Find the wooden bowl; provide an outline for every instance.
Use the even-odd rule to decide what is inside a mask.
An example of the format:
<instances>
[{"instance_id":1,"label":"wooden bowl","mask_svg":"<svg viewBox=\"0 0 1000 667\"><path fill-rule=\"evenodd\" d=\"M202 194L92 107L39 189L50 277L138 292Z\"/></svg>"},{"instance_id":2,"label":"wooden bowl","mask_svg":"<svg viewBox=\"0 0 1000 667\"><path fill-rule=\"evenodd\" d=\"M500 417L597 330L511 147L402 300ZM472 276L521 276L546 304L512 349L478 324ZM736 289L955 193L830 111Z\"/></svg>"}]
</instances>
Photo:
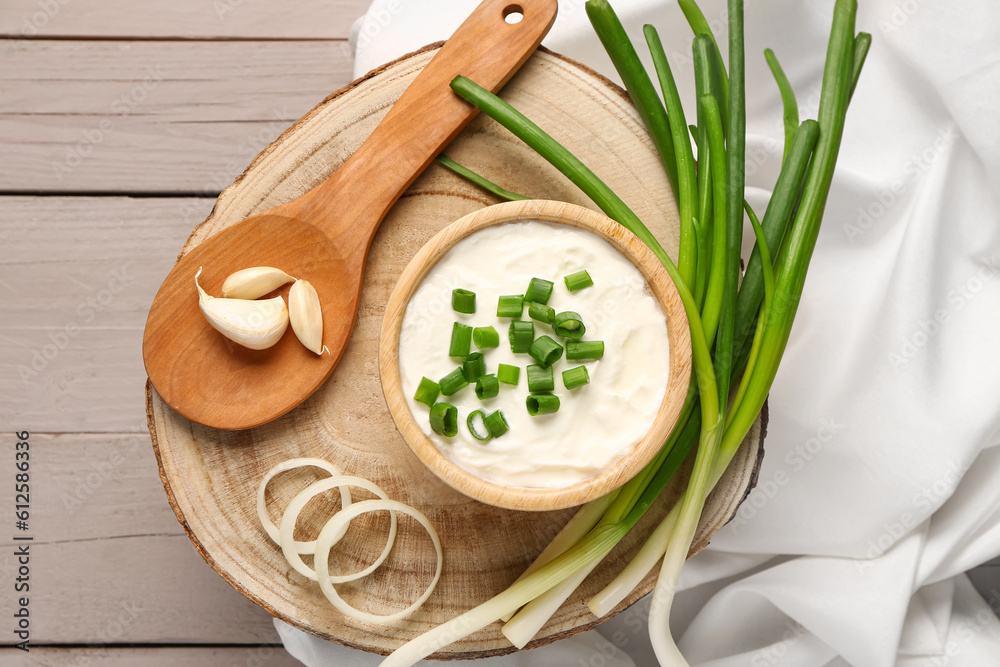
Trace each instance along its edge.
<instances>
[{"instance_id":1,"label":"wooden bowl","mask_svg":"<svg viewBox=\"0 0 1000 667\"><path fill-rule=\"evenodd\" d=\"M601 214L577 205L554 201L530 200L496 204L467 215L447 226L422 247L406 267L388 300L383 321L379 355L382 385L389 410L403 438L420 460L442 480L457 490L482 502L509 509L536 511L555 510L580 505L610 492L628 481L655 457L678 419L685 400L691 373L691 345L688 321L676 287L659 261L643 242L617 222ZM526 220L536 220L568 225L591 232L607 241L640 271L664 312L669 340L669 374L665 393L653 422L645 435L624 458L599 474L566 487L556 488L515 487L484 479L466 470L443 454L418 423L403 392L398 355L400 334L407 306L426 275L455 244L474 233L495 225Z\"/></svg>"}]
</instances>

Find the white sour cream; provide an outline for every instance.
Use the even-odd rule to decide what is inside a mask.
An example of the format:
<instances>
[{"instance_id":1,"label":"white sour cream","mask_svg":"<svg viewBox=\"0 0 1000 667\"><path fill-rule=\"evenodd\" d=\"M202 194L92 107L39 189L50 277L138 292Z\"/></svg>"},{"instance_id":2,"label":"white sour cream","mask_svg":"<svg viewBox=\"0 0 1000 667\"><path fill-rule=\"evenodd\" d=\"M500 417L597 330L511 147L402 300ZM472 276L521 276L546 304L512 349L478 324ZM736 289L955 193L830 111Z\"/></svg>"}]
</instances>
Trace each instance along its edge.
<instances>
[{"instance_id":1,"label":"white sour cream","mask_svg":"<svg viewBox=\"0 0 1000 667\"><path fill-rule=\"evenodd\" d=\"M398 354L403 389L417 422L445 456L477 477L513 487L563 488L592 477L620 461L647 433L663 400L668 378L669 350L665 315L638 269L605 240L591 232L566 225L535 221L498 224L470 235L453 246L429 272L407 306L402 326ZM602 360L567 361L564 354L554 366L555 392L562 404L556 414L532 417L526 412L527 365L536 363L529 355L511 353L508 337L509 318L496 318L498 296L524 293L533 276L556 283L548 304L558 312L579 312L587 330L583 340L604 340L605 350ZM500 362L520 367L519 385L500 384L499 396L480 402L472 384L449 397L438 397L459 409L459 434L449 439L431 431L428 407L412 398L423 375L437 382L462 362L447 355L454 321L477 327L493 326L500 335L500 347L483 350L488 373L495 373ZM481 409L487 414L501 408L511 428L506 434L482 444L472 437L465 423L469 413ZM469 289L477 294L477 313L468 315L452 311L451 295L454 288ZM590 383L572 391L564 388L561 372L584 364L590 373ZM587 269L595 285L572 293L565 287L564 276ZM535 336L546 334L565 346L546 324L535 322ZM526 303L522 319L529 319Z\"/></svg>"}]
</instances>

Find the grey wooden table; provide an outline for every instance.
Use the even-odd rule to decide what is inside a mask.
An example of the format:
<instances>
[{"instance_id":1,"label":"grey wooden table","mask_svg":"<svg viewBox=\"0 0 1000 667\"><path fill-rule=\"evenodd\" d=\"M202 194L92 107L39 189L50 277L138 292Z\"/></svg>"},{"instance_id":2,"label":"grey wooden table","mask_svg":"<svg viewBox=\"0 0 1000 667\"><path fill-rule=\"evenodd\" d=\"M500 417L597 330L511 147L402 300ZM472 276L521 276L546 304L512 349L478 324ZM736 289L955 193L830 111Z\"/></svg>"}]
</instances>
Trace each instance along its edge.
<instances>
[{"instance_id":1,"label":"grey wooden table","mask_svg":"<svg viewBox=\"0 0 1000 667\"><path fill-rule=\"evenodd\" d=\"M269 615L232 589L196 553L166 503L146 429L140 340L148 305L190 230L210 212L217 194L277 135L326 96L351 80L351 53L346 40L350 23L365 10L369 0L174 0L137 3L124 0L4 0L0 7L0 429L0 527L0 644L12 644L18 566L12 536L30 536L30 653L0 648L3 665L297 665L280 647ZM26 532L15 529L13 474L16 431L30 431L30 517ZM1000 561L971 573L983 593L1000 590Z\"/></svg>"}]
</instances>

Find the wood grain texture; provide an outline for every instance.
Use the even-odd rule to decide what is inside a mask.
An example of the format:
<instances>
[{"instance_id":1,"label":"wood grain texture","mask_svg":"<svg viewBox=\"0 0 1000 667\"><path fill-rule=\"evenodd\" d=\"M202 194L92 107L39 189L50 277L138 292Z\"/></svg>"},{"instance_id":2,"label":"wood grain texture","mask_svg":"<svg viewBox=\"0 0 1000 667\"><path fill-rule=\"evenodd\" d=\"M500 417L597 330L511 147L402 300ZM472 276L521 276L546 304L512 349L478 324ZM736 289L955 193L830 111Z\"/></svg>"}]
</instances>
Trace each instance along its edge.
<instances>
[{"instance_id":1,"label":"wood grain texture","mask_svg":"<svg viewBox=\"0 0 1000 667\"><path fill-rule=\"evenodd\" d=\"M380 370L386 402L398 430L413 452L440 478L457 490L485 503L509 509L534 511L563 509L581 505L613 491L638 474L657 454L676 423L687 395L691 374L691 345L689 324L678 291L663 266L649 248L621 225L606 216L576 205L544 200L530 200L498 204L472 213L447 226L423 246L405 268L386 304L379 350ZM470 473L444 455L418 424L402 391L398 353L400 334L407 305L429 271L459 241L489 226L524 220L537 220L558 223L591 232L606 240L640 271L665 316L669 348L669 374L664 395L655 418L646 434L623 459L600 474L567 487L555 489L519 488L488 481Z\"/></svg>"},{"instance_id":2,"label":"wood grain texture","mask_svg":"<svg viewBox=\"0 0 1000 667\"><path fill-rule=\"evenodd\" d=\"M305 400L328 378L339 361L353 329L368 250L375 232L395 201L438 154L473 118L477 110L453 93L448 84L459 74L467 74L489 89L499 89L533 53L555 20L556 0L521 0L523 20L513 25L505 21L506 0L483 0L420 72L360 147L325 181L293 199L231 225L196 246L191 246L166 278L151 306L143 338L143 357L150 383L173 410L203 425L229 430L255 427L279 417ZM317 355L304 348L291 331L266 350L249 350L218 334L200 311L193 280L199 272L207 294L221 295L221 284L231 273L254 266L273 266L313 284L322 305L323 343L330 353Z\"/></svg>"},{"instance_id":3,"label":"wood grain texture","mask_svg":"<svg viewBox=\"0 0 1000 667\"><path fill-rule=\"evenodd\" d=\"M176 647L122 648L114 646L87 648L32 647L29 653L11 649L0 649L0 659L6 667L82 667L94 665L105 667L175 667L180 664L186 667L301 667L301 663L293 658L279 645L259 645L242 647Z\"/></svg>"},{"instance_id":4,"label":"wood grain texture","mask_svg":"<svg viewBox=\"0 0 1000 667\"><path fill-rule=\"evenodd\" d=\"M6 0L0 7L0 35L16 38L58 36L100 37L129 39L145 37L187 39L196 38L256 38L315 39L346 38L352 22L364 13L370 4L368 0L297 0L285 3L276 3L270 0L177 0L173 2L146 2L139 11L135 4L124 0ZM18 45L6 45L10 49L17 49Z\"/></svg>"},{"instance_id":5,"label":"wood grain texture","mask_svg":"<svg viewBox=\"0 0 1000 667\"><path fill-rule=\"evenodd\" d=\"M201 427L176 415L151 391L148 413L164 481L178 517L205 558L239 591L294 625L344 644L382 653L508 586L568 519L568 512L526 513L489 508L455 492L433 476L400 440L384 403L378 375L377 346L386 299L408 260L444 225L493 201L488 196L433 165L394 206L372 242L353 339L330 380L300 407L271 423L250 431L226 432ZM317 587L294 573L258 526L253 500L257 481L276 463L295 456L325 457L348 472L371 478L397 499L423 510L449 544L445 571L437 591L414 617L389 627L355 624L331 609ZM676 209L660 164L635 112L620 90L583 67L540 51L505 88L502 94L581 156L591 160L596 171L644 219L670 252L677 252ZM187 243L189 248L231 223L291 199L326 179L360 144L432 54L422 53L402 60L324 102L263 153L220 198L210 218L196 229ZM505 186L531 196L589 205L571 183L489 120L480 116L448 147L448 154ZM404 563L392 558L362 585L345 587L344 598L375 613L387 613L421 592L433 567L429 544L419 528L402 526L402 553L425 555ZM597 622L585 607L585 599L609 581L617 568L600 568L543 629L535 645L586 629ZM729 516L754 473L761 431L757 429L734 463L735 472L710 503L709 516ZM512 649L494 625L452 645L438 657L454 658L506 653ZM675 487L609 557L608 563L620 563L632 553L678 495ZM360 539L345 545L338 560L342 567L356 566L373 556L371 543ZM274 513L310 479L301 476L274 484L269 500ZM320 510L301 521L303 530L316 530L324 514ZM623 609L651 588L652 576L623 604ZM714 527L700 534L697 547L702 548Z\"/></svg>"},{"instance_id":6,"label":"wood grain texture","mask_svg":"<svg viewBox=\"0 0 1000 667\"><path fill-rule=\"evenodd\" d=\"M0 163L0 187L5 191L186 193L216 195L238 175L249 161L301 115L352 79L352 58L347 42L163 42L29 41L14 55L0 59L0 149L5 157Z\"/></svg>"}]
</instances>

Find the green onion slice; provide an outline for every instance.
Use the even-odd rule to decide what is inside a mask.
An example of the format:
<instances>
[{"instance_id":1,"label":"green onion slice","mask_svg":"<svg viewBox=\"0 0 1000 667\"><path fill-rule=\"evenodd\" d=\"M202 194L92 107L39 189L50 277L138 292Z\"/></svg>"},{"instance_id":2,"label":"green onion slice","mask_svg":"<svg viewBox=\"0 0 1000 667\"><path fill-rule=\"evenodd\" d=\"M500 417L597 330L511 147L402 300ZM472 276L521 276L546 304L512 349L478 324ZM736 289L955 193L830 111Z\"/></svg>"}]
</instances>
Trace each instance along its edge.
<instances>
[{"instance_id":1,"label":"green onion slice","mask_svg":"<svg viewBox=\"0 0 1000 667\"><path fill-rule=\"evenodd\" d=\"M492 432L490 433L485 421L486 416L483 410L475 410L467 417L467 426L470 433L477 441L486 442L493 438ZM474 419L478 416L480 419L487 434L484 436L477 430L474 424Z\"/></svg>"},{"instance_id":2,"label":"green onion slice","mask_svg":"<svg viewBox=\"0 0 1000 667\"><path fill-rule=\"evenodd\" d=\"M529 392L549 392L555 389L554 374L552 368L538 365L529 365L527 368L527 383Z\"/></svg>"},{"instance_id":3,"label":"green onion slice","mask_svg":"<svg viewBox=\"0 0 1000 667\"><path fill-rule=\"evenodd\" d=\"M493 326L487 327L477 327L473 329L473 342L477 348L482 349L495 348L499 346L499 334Z\"/></svg>"},{"instance_id":4,"label":"green onion slice","mask_svg":"<svg viewBox=\"0 0 1000 667\"><path fill-rule=\"evenodd\" d=\"M495 374L483 375L477 379L475 390L477 397L481 400L492 398L497 396L499 392L499 382Z\"/></svg>"},{"instance_id":5,"label":"green onion slice","mask_svg":"<svg viewBox=\"0 0 1000 667\"><path fill-rule=\"evenodd\" d=\"M603 357L604 351L604 341L568 341L566 345L566 356L567 360L584 360L599 359Z\"/></svg>"},{"instance_id":6,"label":"green onion slice","mask_svg":"<svg viewBox=\"0 0 1000 667\"><path fill-rule=\"evenodd\" d=\"M469 353L471 348L472 334L472 327L456 321L453 326L449 351L449 356L465 358Z\"/></svg>"},{"instance_id":7,"label":"green onion slice","mask_svg":"<svg viewBox=\"0 0 1000 667\"><path fill-rule=\"evenodd\" d=\"M534 340L534 323L530 321L513 321L510 326L509 331L509 339L512 352L517 353L527 353L529 350Z\"/></svg>"},{"instance_id":8,"label":"green onion slice","mask_svg":"<svg viewBox=\"0 0 1000 667\"><path fill-rule=\"evenodd\" d=\"M546 324L552 325L555 319L556 314L554 309L551 307L540 303L530 302L528 312L531 319L542 322Z\"/></svg>"},{"instance_id":9,"label":"green onion slice","mask_svg":"<svg viewBox=\"0 0 1000 667\"><path fill-rule=\"evenodd\" d=\"M571 311L566 311L555 315L553 324L555 332L558 336L574 340L581 339L586 331L586 329L579 314Z\"/></svg>"},{"instance_id":10,"label":"green onion slice","mask_svg":"<svg viewBox=\"0 0 1000 667\"><path fill-rule=\"evenodd\" d=\"M452 306L454 311L465 314L472 314L476 312L476 295L473 291L457 288L452 291Z\"/></svg>"},{"instance_id":11,"label":"green onion slice","mask_svg":"<svg viewBox=\"0 0 1000 667\"><path fill-rule=\"evenodd\" d=\"M443 395L450 396L468 385L469 383L464 376L462 367L457 367L439 381L440 390Z\"/></svg>"},{"instance_id":12,"label":"green onion slice","mask_svg":"<svg viewBox=\"0 0 1000 667\"><path fill-rule=\"evenodd\" d=\"M465 357L462 363L462 372L465 380L470 383L475 381L486 373L486 367L484 358L481 352L473 352Z\"/></svg>"},{"instance_id":13,"label":"green onion slice","mask_svg":"<svg viewBox=\"0 0 1000 667\"><path fill-rule=\"evenodd\" d=\"M519 381L520 367L504 364L499 364L496 375L499 382L501 383L513 385L518 385Z\"/></svg>"},{"instance_id":14,"label":"green onion slice","mask_svg":"<svg viewBox=\"0 0 1000 667\"><path fill-rule=\"evenodd\" d=\"M431 408L430 413L430 424L433 431L438 434L448 437L452 437L456 435L458 431L458 409L449 403L435 403Z\"/></svg>"},{"instance_id":15,"label":"green onion slice","mask_svg":"<svg viewBox=\"0 0 1000 667\"><path fill-rule=\"evenodd\" d=\"M567 287L570 292L574 292L593 285L593 281L587 270L582 270L564 277L564 280Z\"/></svg>"},{"instance_id":16,"label":"green onion slice","mask_svg":"<svg viewBox=\"0 0 1000 667\"><path fill-rule=\"evenodd\" d=\"M535 416L555 413L559 410L560 402L558 396L551 394L531 394L526 399L526 406L530 416Z\"/></svg>"},{"instance_id":17,"label":"green onion slice","mask_svg":"<svg viewBox=\"0 0 1000 667\"><path fill-rule=\"evenodd\" d=\"M501 410L498 410L486 416L484 422L492 437L497 438L509 431L509 425Z\"/></svg>"},{"instance_id":18,"label":"green onion slice","mask_svg":"<svg viewBox=\"0 0 1000 667\"><path fill-rule=\"evenodd\" d=\"M508 295L499 297L497 311L497 317L512 318L517 318L522 316L523 310L523 302L524 300L522 295Z\"/></svg>"},{"instance_id":19,"label":"green onion slice","mask_svg":"<svg viewBox=\"0 0 1000 667\"><path fill-rule=\"evenodd\" d=\"M547 335L543 335L533 341L529 348L528 352L541 366L550 366L556 362L563 354L563 347Z\"/></svg>"},{"instance_id":20,"label":"green onion slice","mask_svg":"<svg viewBox=\"0 0 1000 667\"><path fill-rule=\"evenodd\" d=\"M524 295L524 301L538 303L543 305L547 304L552 292L554 286L553 282L539 278L532 278Z\"/></svg>"},{"instance_id":21,"label":"green onion slice","mask_svg":"<svg viewBox=\"0 0 1000 667\"><path fill-rule=\"evenodd\" d=\"M566 389L571 390L590 383L589 372L585 366L579 366L562 372L563 383Z\"/></svg>"},{"instance_id":22,"label":"green onion slice","mask_svg":"<svg viewBox=\"0 0 1000 667\"><path fill-rule=\"evenodd\" d=\"M414 396L415 400L425 404L429 407L433 406L440 393L440 387L438 383L424 376L420 382Z\"/></svg>"}]
</instances>

